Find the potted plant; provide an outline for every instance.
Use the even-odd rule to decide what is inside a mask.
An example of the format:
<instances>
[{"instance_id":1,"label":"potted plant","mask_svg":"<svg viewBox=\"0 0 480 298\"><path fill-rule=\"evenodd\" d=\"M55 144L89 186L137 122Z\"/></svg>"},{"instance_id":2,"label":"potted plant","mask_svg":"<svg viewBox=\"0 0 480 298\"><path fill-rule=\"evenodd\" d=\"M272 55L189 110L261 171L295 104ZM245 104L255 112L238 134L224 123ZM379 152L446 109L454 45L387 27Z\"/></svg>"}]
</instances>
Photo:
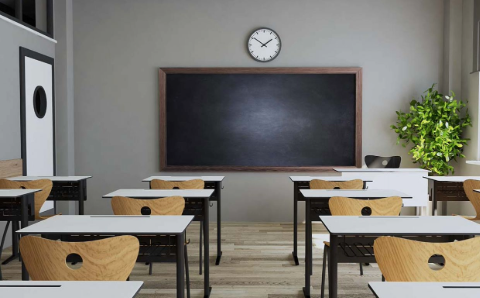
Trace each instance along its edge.
<instances>
[{"instance_id":1,"label":"potted plant","mask_svg":"<svg viewBox=\"0 0 480 298\"><path fill-rule=\"evenodd\" d=\"M463 110L467 105L462 101L455 99L455 95L452 91L449 96L445 96L436 91L435 84L425 92L420 101L414 99L410 103L410 111L406 113L399 111L396 112L398 118L396 124L390 127L398 134L397 141L398 145L401 141L403 148L411 143L413 146L408 153L412 155L414 163L419 163L421 168L429 170L434 174L443 175L447 175L454 172L454 168L449 164L451 160L456 160L457 157L464 158L463 151L464 147L469 139L462 138L462 134L465 127L471 126L471 120L467 109Z\"/></svg>"}]
</instances>

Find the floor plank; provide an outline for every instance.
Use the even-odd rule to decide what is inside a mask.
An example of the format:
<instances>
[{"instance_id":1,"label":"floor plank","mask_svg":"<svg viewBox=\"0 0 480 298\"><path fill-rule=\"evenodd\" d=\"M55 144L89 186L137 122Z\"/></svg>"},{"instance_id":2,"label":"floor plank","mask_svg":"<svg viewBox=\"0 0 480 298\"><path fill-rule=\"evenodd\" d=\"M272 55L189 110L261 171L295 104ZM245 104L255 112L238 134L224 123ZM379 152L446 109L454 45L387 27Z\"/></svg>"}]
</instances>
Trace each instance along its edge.
<instances>
[{"instance_id":1,"label":"floor plank","mask_svg":"<svg viewBox=\"0 0 480 298\"><path fill-rule=\"evenodd\" d=\"M212 298L234 297L241 298L299 298L304 296L301 291L304 281L304 225L299 225L299 253L300 265L295 267L292 256L293 230L293 225L289 223L224 223L222 230L222 246L223 254L220 266L215 266L216 250L216 224L212 223L210 227L211 242L210 251ZM143 298L175 298L175 264L153 264L153 275L148 275L148 266L138 262L131 275L131 280L143 280L145 284L138 297ZM364 267L364 276L359 275L358 264L340 264L339 269L339 297L360 298L374 297L366 285L370 281L381 281L381 274L376 264ZM198 223L193 223L188 231L188 238L192 239L188 247L192 294L192 298L203 297L203 276L198 275L198 252L199 228ZM321 275L321 270L323 251L323 240L328 240L328 236L321 224L314 224L314 270L312 278L312 297L319 298ZM5 280L21 280L21 269L20 262L15 261L1 267ZM9 248L2 253L2 259L6 259L11 252Z\"/></svg>"}]
</instances>

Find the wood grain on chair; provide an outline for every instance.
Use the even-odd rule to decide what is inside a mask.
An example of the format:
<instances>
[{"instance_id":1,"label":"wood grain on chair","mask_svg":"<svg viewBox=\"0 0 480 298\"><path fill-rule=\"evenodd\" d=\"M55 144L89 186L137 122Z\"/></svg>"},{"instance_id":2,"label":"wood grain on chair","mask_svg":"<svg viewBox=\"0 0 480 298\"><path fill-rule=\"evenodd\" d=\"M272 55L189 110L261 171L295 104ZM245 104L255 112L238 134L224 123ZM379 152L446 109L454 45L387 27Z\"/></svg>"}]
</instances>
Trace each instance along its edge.
<instances>
[{"instance_id":1,"label":"wood grain on chair","mask_svg":"<svg viewBox=\"0 0 480 298\"><path fill-rule=\"evenodd\" d=\"M394 237L380 237L374 241L374 252L376 260L381 271L387 281L396 282L480 282L480 238L474 238L467 240L445 243L430 243L417 241ZM439 270L432 270L429 265L429 259L434 255L439 255L443 256L445 260L444 267Z\"/></svg>"},{"instance_id":2,"label":"wood grain on chair","mask_svg":"<svg viewBox=\"0 0 480 298\"><path fill-rule=\"evenodd\" d=\"M185 201L183 197L178 196L174 196L156 199L142 200L144 199L135 199L119 196L114 196L111 201L112 208L115 215L142 215L142 208L148 207L151 212L149 215L182 215L183 211L185 207Z\"/></svg>"},{"instance_id":3,"label":"wood grain on chair","mask_svg":"<svg viewBox=\"0 0 480 298\"><path fill-rule=\"evenodd\" d=\"M18 176L22 176L23 174L22 159L14 159L10 160L0 160L0 178L5 178Z\"/></svg>"},{"instance_id":4,"label":"wood grain on chair","mask_svg":"<svg viewBox=\"0 0 480 298\"><path fill-rule=\"evenodd\" d=\"M139 242L136 237L130 236L122 236L86 242L65 242L55 241L33 236L25 236L20 239L20 249L23 260L32 280L57 281L126 281L130 274L136 262L139 250ZM77 254L83 258L82 266L78 269L72 269L67 266L66 258L71 254Z\"/></svg>"},{"instance_id":5,"label":"wood grain on chair","mask_svg":"<svg viewBox=\"0 0 480 298\"><path fill-rule=\"evenodd\" d=\"M184 181L166 181L158 179L153 179L151 182L151 189L172 189L176 188L181 189L204 189L205 185L204 181L200 179L196 179Z\"/></svg>"},{"instance_id":6,"label":"wood grain on chair","mask_svg":"<svg viewBox=\"0 0 480 298\"><path fill-rule=\"evenodd\" d=\"M371 211L371 216L397 216L400 214L403 203L401 197L395 196L379 199L370 200L356 199L344 197L337 197L339 196L330 198L329 203L329 208L332 215L343 216L363 216L362 212L365 208L369 208Z\"/></svg>"},{"instance_id":7,"label":"wood grain on chair","mask_svg":"<svg viewBox=\"0 0 480 298\"><path fill-rule=\"evenodd\" d=\"M318 179L314 179L310 181L310 189L333 189L337 188L342 189L363 189L363 182L361 179L357 179L348 181L339 182L331 181L327 181Z\"/></svg>"},{"instance_id":8,"label":"wood grain on chair","mask_svg":"<svg viewBox=\"0 0 480 298\"><path fill-rule=\"evenodd\" d=\"M474 220L480 220L480 193L477 193L472 190L476 189L480 189L480 181L478 180L469 179L464 181L463 186L465 192L469 200L472 204L476 212L476 216L474 218L470 217L466 217L467 219Z\"/></svg>"},{"instance_id":9,"label":"wood grain on chair","mask_svg":"<svg viewBox=\"0 0 480 298\"><path fill-rule=\"evenodd\" d=\"M47 218L51 216L41 216L40 213L41 208L45 202L48 198L52 189L53 185L52 181L48 179L42 179L30 181L13 181L6 179L0 179L0 189L19 189L23 188L28 189L41 189L41 191L34 194L35 212L35 220L42 220Z\"/></svg>"}]
</instances>

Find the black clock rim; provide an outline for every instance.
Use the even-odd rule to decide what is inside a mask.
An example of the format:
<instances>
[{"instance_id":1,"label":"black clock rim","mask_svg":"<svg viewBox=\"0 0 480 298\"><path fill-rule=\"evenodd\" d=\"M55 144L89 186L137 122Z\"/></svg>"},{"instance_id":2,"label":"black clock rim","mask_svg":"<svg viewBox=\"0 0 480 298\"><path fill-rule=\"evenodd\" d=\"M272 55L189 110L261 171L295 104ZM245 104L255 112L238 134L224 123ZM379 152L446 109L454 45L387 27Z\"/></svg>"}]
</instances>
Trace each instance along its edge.
<instances>
[{"instance_id":1,"label":"black clock rim","mask_svg":"<svg viewBox=\"0 0 480 298\"><path fill-rule=\"evenodd\" d=\"M266 63L270 62L274 60L280 55L282 47L282 43L281 38L278 33L274 30L270 28L266 27L260 27L250 32L252 33L248 36L246 46L248 54L256 61L259 62ZM248 47L248 43L249 41L251 36L257 31L261 30L264 29L269 30L275 33L280 43L279 51L275 57L267 61L265 61L258 59L251 54Z\"/></svg>"}]
</instances>

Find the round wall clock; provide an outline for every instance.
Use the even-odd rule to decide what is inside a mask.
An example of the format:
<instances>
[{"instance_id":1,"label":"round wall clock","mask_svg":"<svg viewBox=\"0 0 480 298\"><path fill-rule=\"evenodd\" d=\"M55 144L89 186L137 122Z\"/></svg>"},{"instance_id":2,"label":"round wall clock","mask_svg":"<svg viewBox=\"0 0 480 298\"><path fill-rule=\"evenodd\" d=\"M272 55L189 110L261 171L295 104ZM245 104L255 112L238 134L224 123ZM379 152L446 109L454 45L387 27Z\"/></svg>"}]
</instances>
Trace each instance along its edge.
<instances>
[{"instance_id":1,"label":"round wall clock","mask_svg":"<svg viewBox=\"0 0 480 298\"><path fill-rule=\"evenodd\" d=\"M260 62L267 62L271 61L276 58L279 54L281 49L281 41L279 36L274 30L267 28L261 28L254 31L249 38L247 42L247 48L252 58Z\"/></svg>"}]
</instances>

